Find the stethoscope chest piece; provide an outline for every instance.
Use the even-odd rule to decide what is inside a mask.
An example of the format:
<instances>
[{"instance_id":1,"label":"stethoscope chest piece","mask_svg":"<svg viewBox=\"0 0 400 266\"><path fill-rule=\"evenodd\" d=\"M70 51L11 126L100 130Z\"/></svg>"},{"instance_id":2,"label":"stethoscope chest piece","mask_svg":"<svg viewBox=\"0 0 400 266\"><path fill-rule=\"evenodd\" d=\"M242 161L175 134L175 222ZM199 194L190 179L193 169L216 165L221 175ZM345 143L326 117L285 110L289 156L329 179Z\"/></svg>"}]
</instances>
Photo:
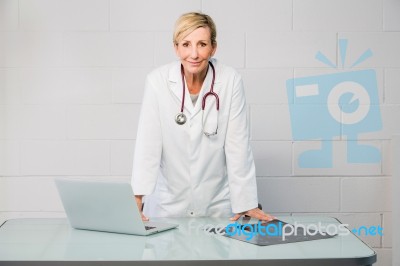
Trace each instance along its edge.
<instances>
[{"instance_id":1,"label":"stethoscope chest piece","mask_svg":"<svg viewBox=\"0 0 400 266\"><path fill-rule=\"evenodd\" d=\"M175 118L175 120L178 125L182 125L186 123L187 119L185 114L181 113L178 113Z\"/></svg>"}]
</instances>

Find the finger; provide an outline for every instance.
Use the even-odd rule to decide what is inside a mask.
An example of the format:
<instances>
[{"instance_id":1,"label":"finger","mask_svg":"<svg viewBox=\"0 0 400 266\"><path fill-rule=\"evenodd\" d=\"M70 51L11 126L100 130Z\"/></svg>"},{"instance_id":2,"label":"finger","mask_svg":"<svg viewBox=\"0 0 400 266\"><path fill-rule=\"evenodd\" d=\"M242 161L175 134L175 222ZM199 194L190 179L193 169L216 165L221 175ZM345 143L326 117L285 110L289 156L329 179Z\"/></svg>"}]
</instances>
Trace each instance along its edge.
<instances>
[{"instance_id":1,"label":"finger","mask_svg":"<svg viewBox=\"0 0 400 266\"><path fill-rule=\"evenodd\" d=\"M266 215L265 213L264 218L260 219L268 222L275 220L276 220L278 219L274 216L267 214Z\"/></svg>"},{"instance_id":2,"label":"finger","mask_svg":"<svg viewBox=\"0 0 400 266\"><path fill-rule=\"evenodd\" d=\"M141 217L143 221L149 221L149 218L147 217L142 213L141 212Z\"/></svg>"},{"instance_id":3,"label":"finger","mask_svg":"<svg viewBox=\"0 0 400 266\"><path fill-rule=\"evenodd\" d=\"M269 221L267 222L277 219L276 217L269 214L267 214L263 212L263 213L260 214L260 218L259 218L260 220Z\"/></svg>"},{"instance_id":4,"label":"finger","mask_svg":"<svg viewBox=\"0 0 400 266\"><path fill-rule=\"evenodd\" d=\"M252 213L250 214L246 214L253 218L264 221L269 221L273 219L270 219L270 217L264 214L256 213Z\"/></svg>"},{"instance_id":5,"label":"finger","mask_svg":"<svg viewBox=\"0 0 400 266\"><path fill-rule=\"evenodd\" d=\"M235 214L234 216L230 218L230 221L236 221L243 215L241 214Z\"/></svg>"},{"instance_id":6,"label":"finger","mask_svg":"<svg viewBox=\"0 0 400 266\"><path fill-rule=\"evenodd\" d=\"M268 219L267 221L269 222L275 220L277 220L277 218L273 216L269 215L268 216L267 220Z\"/></svg>"},{"instance_id":7,"label":"finger","mask_svg":"<svg viewBox=\"0 0 400 266\"><path fill-rule=\"evenodd\" d=\"M251 216L250 217L265 221L269 222L277 218L273 216L265 213L261 210L260 209L256 209L254 210L248 211L247 215Z\"/></svg>"}]
</instances>

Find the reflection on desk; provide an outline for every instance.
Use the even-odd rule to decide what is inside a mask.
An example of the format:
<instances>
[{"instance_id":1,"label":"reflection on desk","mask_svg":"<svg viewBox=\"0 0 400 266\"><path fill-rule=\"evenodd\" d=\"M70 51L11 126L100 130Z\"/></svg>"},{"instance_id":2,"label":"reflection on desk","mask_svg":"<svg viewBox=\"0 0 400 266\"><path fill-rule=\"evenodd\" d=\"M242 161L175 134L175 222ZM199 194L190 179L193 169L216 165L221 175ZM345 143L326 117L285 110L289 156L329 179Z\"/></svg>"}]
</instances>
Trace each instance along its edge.
<instances>
[{"instance_id":1,"label":"reflection on desk","mask_svg":"<svg viewBox=\"0 0 400 266\"><path fill-rule=\"evenodd\" d=\"M222 236L205 232L202 228L207 227L222 227L231 223L228 218L164 218L154 220L179 224L179 228L159 233L149 236L138 236L72 229L66 219L19 219L6 221L0 228L0 263L5 265L9 262L37 262L56 261L60 262L77 261L93 261L126 262L131 261L140 262L151 261L168 265L175 265L179 262L191 263L207 260L207 262L230 261L230 265L235 262L246 261L256 264L269 265L325 265L372 265L376 260L376 253L364 243L351 233L345 236L338 236L328 239L269 246L258 246ZM290 223L298 222L304 224L316 223L329 224L340 224L336 219L328 217L278 217L284 221Z\"/></svg>"}]
</instances>

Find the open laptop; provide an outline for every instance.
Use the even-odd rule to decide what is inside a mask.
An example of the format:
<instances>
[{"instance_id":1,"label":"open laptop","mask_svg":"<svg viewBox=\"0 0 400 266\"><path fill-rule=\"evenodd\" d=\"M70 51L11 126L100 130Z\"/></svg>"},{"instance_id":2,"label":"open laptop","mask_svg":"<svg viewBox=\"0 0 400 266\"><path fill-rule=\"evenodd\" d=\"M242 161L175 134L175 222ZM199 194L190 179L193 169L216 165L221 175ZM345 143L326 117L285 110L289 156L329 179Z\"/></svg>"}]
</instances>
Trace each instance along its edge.
<instances>
[{"instance_id":1,"label":"open laptop","mask_svg":"<svg viewBox=\"0 0 400 266\"><path fill-rule=\"evenodd\" d=\"M56 178L55 182L58 190L69 221L73 228L80 229L109 232L138 235L148 235L178 227L176 224L150 222L143 222L135 200L131 185L127 183L92 181L74 179Z\"/></svg>"}]
</instances>

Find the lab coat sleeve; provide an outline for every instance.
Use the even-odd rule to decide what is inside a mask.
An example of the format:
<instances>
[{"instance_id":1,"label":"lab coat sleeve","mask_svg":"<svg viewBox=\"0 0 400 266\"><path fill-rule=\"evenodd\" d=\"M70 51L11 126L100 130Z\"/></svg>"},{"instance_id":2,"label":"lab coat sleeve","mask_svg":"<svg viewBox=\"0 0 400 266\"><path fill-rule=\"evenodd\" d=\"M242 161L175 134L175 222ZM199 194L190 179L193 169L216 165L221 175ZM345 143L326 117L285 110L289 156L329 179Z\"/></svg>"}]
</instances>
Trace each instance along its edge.
<instances>
[{"instance_id":1,"label":"lab coat sleeve","mask_svg":"<svg viewBox=\"0 0 400 266\"><path fill-rule=\"evenodd\" d=\"M247 117L247 110L243 83L241 77L237 75L234 85L227 129L225 144L225 149L227 169L229 183L232 211L235 213L243 212L258 207L256 176L254 161L249 139L249 123Z\"/></svg>"},{"instance_id":2,"label":"lab coat sleeve","mask_svg":"<svg viewBox=\"0 0 400 266\"><path fill-rule=\"evenodd\" d=\"M140 113L134 156L132 179L132 187L135 195L148 195L153 192L156 184L160 168L161 155L162 151L162 136L160 120L159 106L154 77L148 76L146 80L145 90Z\"/></svg>"}]
</instances>

